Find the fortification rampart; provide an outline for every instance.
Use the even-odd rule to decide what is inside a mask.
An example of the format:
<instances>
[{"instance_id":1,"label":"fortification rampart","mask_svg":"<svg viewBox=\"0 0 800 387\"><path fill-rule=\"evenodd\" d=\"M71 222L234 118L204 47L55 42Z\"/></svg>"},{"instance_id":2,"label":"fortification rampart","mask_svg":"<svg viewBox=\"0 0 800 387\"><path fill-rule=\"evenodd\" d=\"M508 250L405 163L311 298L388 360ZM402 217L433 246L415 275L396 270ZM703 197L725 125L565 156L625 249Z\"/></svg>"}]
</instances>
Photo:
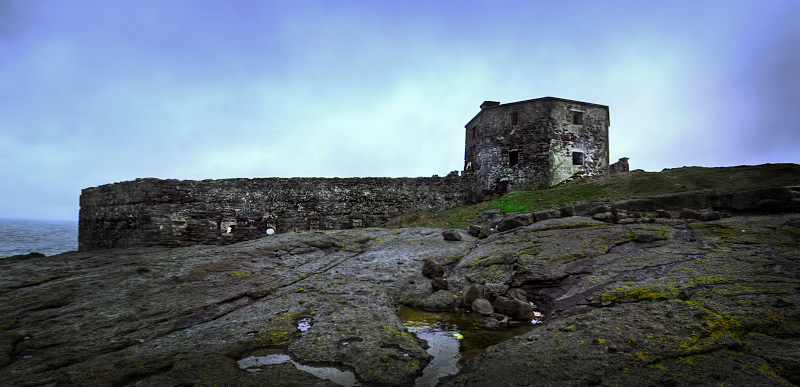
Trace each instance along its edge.
<instances>
[{"instance_id":1,"label":"fortification rampart","mask_svg":"<svg viewBox=\"0 0 800 387\"><path fill-rule=\"evenodd\" d=\"M154 245L173 246L200 244L213 244L252 239L273 230L279 232L321 229L344 229L377 226L400 214L418 210L438 211L469 203L472 184L471 177L452 173L446 177L406 178L274 178L189 181L147 178L84 189L80 198L79 235L79 249L83 251L96 249Z\"/></svg>"},{"instance_id":2,"label":"fortification rampart","mask_svg":"<svg viewBox=\"0 0 800 387\"><path fill-rule=\"evenodd\" d=\"M84 189L81 196L79 222L79 250L155 245L174 246L209 243L214 244L251 239L274 232L343 229L377 226L400 214L419 210L440 211L515 189L544 188L558 184L574 176L588 176L628 170L627 158L608 168L608 130L610 120L607 106L550 97L504 104L488 100L481 104L481 110L466 126L464 174L451 173L445 177L415 178L279 178L188 181L143 179Z\"/></svg>"}]
</instances>

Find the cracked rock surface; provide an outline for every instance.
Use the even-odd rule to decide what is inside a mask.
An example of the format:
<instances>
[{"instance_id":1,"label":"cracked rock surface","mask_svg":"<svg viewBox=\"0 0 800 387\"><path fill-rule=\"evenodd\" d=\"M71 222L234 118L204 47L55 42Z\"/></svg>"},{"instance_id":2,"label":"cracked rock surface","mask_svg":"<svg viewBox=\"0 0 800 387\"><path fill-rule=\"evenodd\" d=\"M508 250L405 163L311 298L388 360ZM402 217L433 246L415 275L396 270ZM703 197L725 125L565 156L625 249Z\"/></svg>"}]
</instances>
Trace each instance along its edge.
<instances>
[{"instance_id":1,"label":"cracked rock surface","mask_svg":"<svg viewBox=\"0 0 800 387\"><path fill-rule=\"evenodd\" d=\"M480 239L462 233L463 241L443 241L441 230L418 228L289 233L226 246L132 248L0 260L0 379L4 384L22 386L67 385L91 386L336 385L297 368L289 362L243 370L237 362L255 356L280 353L300 364L333 366L353 373L361 385L411 385L430 360L423 342L407 331L396 314L400 303L418 303L434 294L430 279L421 274L426 258L440 263L455 305L468 310L475 297L491 301L526 298L545 309L544 323L527 333L489 348L442 384L453 386L513 385L800 385L800 214L778 214L767 216L732 217L708 222L673 219L655 223L618 225L577 217L546 220Z\"/></svg>"}]
</instances>

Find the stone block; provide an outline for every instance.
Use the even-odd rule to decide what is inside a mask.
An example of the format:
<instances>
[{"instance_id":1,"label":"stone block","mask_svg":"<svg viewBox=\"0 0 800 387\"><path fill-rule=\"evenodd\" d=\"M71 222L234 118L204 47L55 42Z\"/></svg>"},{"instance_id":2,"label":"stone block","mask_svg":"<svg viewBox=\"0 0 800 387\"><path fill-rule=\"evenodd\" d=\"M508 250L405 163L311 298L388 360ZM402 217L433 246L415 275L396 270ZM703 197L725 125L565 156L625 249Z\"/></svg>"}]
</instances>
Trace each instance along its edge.
<instances>
[{"instance_id":1,"label":"stone block","mask_svg":"<svg viewBox=\"0 0 800 387\"><path fill-rule=\"evenodd\" d=\"M460 234L457 230L446 230L442 232L443 239L447 241L460 241L463 239L462 238Z\"/></svg>"},{"instance_id":2,"label":"stone block","mask_svg":"<svg viewBox=\"0 0 800 387\"><path fill-rule=\"evenodd\" d=\"M537 222L545 220L558 218L562 217L562 211L558 209L553 209L549 210L545 210L532 213L535 220Z\"/></svg>"},{"instance_id":3,"label":"stone block","mask_svg":"<svg viewBox=\"0 0 800 387\"><path fill-rule=\"evenodd\" d=\"M475 284L469 284L463 292L463 305L469 307L475 300L480 298L484 298L484 289L481 285Z\"/></svg>"},{"instance_id":4,"label":"stone block","mask_svg":"<svg viewBox=\"0 0 800 387\"><path fill-rule=\"evenodd\" d=\"M423 299L418 306L420 309L428 311L451 311L455 309L457 297L446 290L440 290Z\"/></svg>"},{"instance_id":5,"label":"stone block","mask_svg":"<svg viewBox=\"0 0 800 387\"><path fill-rule=\"evenodd\" d=\"M490 231L489 226L485 225L471 225L468 230L468 234L472 235L472 236L480 238L485 238L489 236L490 235Z\"/></svg>"},{"instance_id":6,"label":"stone block","mask_svg":"<svg viewBox=\"0 0 800 387\"><path fill-rule=\"evenodd\" d=\"M480 298L472 302L471 309L475 312L485 316L491 315L495 311L490 301Z\"/></svg>"},{"instance_id":7,"label":"stone block","mask_svg":"<svg viewBox=\"0 0 800 387\"><path fill-rule=\"evenodd\" d=\"M506 315L516 320L528 320L532 318L533 314L531 306L527 302L502 296L498 296L493 303L494 310L500 313Z\"/></svg>"},{"instance_id":8,"label":"stone block","mask_svg":"<svg viewBox=\"0 0 800 387\"><path fill-rule=\"evenodd\" d=\"M423 262L422 272L423 276L430 278L441 277L443 274L443 267L439 262L432 258L426 258Z\"/></svg>"}]
</instances>

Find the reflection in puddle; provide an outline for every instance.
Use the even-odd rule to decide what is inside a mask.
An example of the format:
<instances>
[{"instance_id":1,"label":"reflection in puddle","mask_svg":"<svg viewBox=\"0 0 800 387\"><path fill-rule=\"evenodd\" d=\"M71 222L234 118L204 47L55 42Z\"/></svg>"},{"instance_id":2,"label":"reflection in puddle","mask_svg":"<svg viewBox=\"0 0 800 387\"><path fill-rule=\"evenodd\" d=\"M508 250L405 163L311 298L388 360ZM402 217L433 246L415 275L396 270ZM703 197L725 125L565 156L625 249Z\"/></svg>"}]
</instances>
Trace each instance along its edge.
<instances>
[{"instance_id":1,"label":"reflection in puddle","mask_svg":"<svg viewBox=\"0 0 800 387\"><path fill-rule=\"evenodd\" d=\"M427 312L402 306L398 315L410 332L414 332L418 337L427 341L430 347L427 352L435 357L424 370L422 376L418 377L415 383L418 387L434 386L443 377L455 374L467 360L480 354L488 347L522 334L529 332L537 322L524 323L498 330L488 330L483 327L480 319L473 314L465 313Z\"/></svg>"},{"instance_id":2,"label":"reflection in puddle","mask_svg":"<svg viewBox=\"0 0 800 387\"><path fill-rule=\"evenodd\" d=\"M425 330L416 332L418 337L427 341L430 347L426 350L434 358L423 371L422 375L416 379L415 386L433 386L442 378L457 373L459 369L458 363L459 357L459 339L454 335L458 332L443 330Z\"/></svg>"},{"instance_id":3,"label":"reflection in puddle","mask_svg":"<svg viewBox=\"0 0 800 387\"><path fill-rule=\"evenodd\" d=\"M264 356L251 356L237 361L237 366L241 369L251 372L256 372L260 371L262 367L267 366L280 364L286 362L291 362L298 369L310 373L319 378L329 380L339 385L348 387L360 386L353 373L348 371L344 371L331 367L321 367L309 366L298 363L291 359L288 355L282 354L272 354Z\"/></svg>"}]
</instances>

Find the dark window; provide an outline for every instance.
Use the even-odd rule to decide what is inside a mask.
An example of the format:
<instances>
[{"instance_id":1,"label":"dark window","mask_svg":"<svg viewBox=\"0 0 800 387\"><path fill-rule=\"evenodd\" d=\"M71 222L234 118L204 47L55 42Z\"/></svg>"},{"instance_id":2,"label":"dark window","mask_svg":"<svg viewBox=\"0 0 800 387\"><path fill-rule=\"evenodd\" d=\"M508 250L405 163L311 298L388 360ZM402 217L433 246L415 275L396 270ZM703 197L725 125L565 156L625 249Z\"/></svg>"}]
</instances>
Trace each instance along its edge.
<instances>
[{"instance_id":1,"label":"dark window","mask_svg":"<svg viewBox=\"0 0 800 387\"><path fill-rule=\"evenodd\" d=\"M573 165L583 165L584 163L584 153L582 152L573 152L572 155L573 161Z\"/></svg>"},{"instance_id":2,"label":"dark window","mask_svg":"<svg viewBox=\"0 0 800 387\"><path fill-rule=\"evenodd\" d=\"M519 159L519 155L518 151L514 150L509 152L509 162L510 166L514 166L518 164Z\"/></svg>"},{"instance_id":3,"label":"dark window","mask_svg":"<svg viewBox=\"0 0 800 387\"><path fill-rule=\"evenodd\" d=\"M519 113L517 112L511 112L510 115L510 121L511 125L518 125Z\"/></svg>"},{"instance_id":4,"label":"dark window","mask_svg":"<svg viewBox=\"0 0 800 387\"><path fill-rule=\"evenodd\" d=\"M573 124L579 125L583 125L584 117L584 112L574 111L573 112Z\"/></svg>"}]
</instances>

